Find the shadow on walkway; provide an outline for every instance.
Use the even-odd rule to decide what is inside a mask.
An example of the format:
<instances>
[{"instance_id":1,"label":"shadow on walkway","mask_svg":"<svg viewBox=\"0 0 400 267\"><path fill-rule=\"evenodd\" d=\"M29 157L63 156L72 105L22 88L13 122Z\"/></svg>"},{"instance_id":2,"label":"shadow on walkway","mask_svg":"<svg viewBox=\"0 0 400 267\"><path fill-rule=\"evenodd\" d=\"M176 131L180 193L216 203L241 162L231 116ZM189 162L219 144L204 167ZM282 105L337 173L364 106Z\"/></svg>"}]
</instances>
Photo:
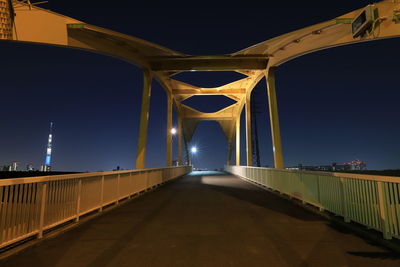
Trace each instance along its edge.
<instances>
[{"instance_id":1,"label":"shadow on walkway","mask_svg":"<svg viewBox=\"0 0 400 267\"><path fill-rule=\"evenodd\" d=\"M229 196L248 203L295 218L304 221L323 221L324 219L317 215L309 211L299 208L289 201L266 191L263 189L249 183L243 182L238 178L222 172L220 172L215 175L210 176L202 175L199 173L191 177L192 182L199 183L206 187L219 193L225 194ZM205 176L208 181L203 180Z\"/></svg>"}]
</instances>

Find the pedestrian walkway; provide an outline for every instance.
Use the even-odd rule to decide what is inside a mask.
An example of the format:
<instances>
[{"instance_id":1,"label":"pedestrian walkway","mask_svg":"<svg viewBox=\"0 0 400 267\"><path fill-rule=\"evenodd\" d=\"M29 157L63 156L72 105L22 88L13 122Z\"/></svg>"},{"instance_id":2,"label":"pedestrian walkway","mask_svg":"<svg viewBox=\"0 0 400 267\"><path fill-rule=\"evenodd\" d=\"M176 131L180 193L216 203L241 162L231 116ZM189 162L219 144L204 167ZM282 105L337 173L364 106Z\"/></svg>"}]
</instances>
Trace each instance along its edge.
<instances>
[{"instance_id":1,"label":"pedestrian walkway","mask_svg":"<svg viewBox=\"0 0 400 267\"><path fill-rule=\"evenodd\" d=\"M86 266L90 267L111 266L205 266L209 267L240 266L364 266L400 266L400 258L381 247L375 246L317 215L298 207L290 202L238 178L224 173L210 172L194 172L189 175L133 200L126 204L56 237L48 239L0 263L1 267L28 266L58 267L65 266Z\"/></svg>"}]
</instances>

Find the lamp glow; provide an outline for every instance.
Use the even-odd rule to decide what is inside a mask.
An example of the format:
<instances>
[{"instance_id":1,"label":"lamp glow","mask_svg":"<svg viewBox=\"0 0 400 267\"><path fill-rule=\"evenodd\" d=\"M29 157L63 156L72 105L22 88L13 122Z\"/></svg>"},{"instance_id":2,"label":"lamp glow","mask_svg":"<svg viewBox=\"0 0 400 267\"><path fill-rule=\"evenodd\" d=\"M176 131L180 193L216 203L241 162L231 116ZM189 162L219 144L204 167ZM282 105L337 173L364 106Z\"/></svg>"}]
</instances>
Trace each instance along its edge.
<instances>
[{"instance_id":1,"label":"lamp glow","mask_svg":"<svg viewBox=\"0 0 400 267\"><path fill-rule=\"evenodd\" d=\"M172 135L175 135L177 132L176 128L172 128L170 131Z\"/></svg>"},{"instance_id":2,"label":"lamp glow","mask_svg":"<svg viewBox=\"0 0 400 267\"><path fill-rule=\"evenodd\" d=\"M196 153L197 151L197 147L192 147L191 150L192 153Z\"/></svg>"}]
</instances>

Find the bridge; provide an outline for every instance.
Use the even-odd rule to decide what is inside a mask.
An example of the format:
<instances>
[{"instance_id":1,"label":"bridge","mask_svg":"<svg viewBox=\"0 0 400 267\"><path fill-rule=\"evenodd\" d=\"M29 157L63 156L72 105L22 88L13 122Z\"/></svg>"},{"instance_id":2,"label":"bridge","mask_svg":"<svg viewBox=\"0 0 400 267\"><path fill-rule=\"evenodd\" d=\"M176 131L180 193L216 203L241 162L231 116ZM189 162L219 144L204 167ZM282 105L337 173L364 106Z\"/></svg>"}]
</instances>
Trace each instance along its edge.
<instances>
[{"instance_id":1,"label":"bridge","mask_svg":"<svg viewBox=\"0 0 400 267\"><path fill-rule=\"evenodd\" d=\"M381 235L383 242L394 247L400 236L400 178L334 173L293 171L284 169L275 80L275 73L281 64L312 52L338 46L400 36L400 3L396 1L383 1L340 16L334 19L280 36L228 55L195 56L184 54L138 38L99 27L40 8L27 1L14 1L0 0L0 40L12 42L27 42L81 49L114 57L127 61L142 69L144 82L135 170L0 180L0 248L23 248L26 240L38 239L74 228L53 239L47 239L6 260L9 266L27 265L33 256L44 266L69 265L87 266L136 264L140 265L201 266L259 266L266 262L278 266L309 265L371 265L381 263L397 265L384 248L374 246L356 236L337 229L322 217L309 212L299 206L312 207L321 213L338 218L347 224ZM151 86L153 78L158 81L167 94L167 129L172 129L172 114L174 109L178 117L178 167L172 167L172 134L168 131L166 142L166 168L145 169ZM206 173L192 172L188 145L200 121L218 121L229 145L225 173ZM274 159L274 168L252 168L251 113L251 94L254 87L266 77ZM247 77L216 88L203 88L174 79L173 75L189 71L233 71L243 74ZM181 102L195 95L223 95L235 101L233 105L212 113L201 112ZM245 109L246 166L240 166L240 115ZM236 164L232 165L233 144L236 149Z\"/></svg>"}]
</instances>

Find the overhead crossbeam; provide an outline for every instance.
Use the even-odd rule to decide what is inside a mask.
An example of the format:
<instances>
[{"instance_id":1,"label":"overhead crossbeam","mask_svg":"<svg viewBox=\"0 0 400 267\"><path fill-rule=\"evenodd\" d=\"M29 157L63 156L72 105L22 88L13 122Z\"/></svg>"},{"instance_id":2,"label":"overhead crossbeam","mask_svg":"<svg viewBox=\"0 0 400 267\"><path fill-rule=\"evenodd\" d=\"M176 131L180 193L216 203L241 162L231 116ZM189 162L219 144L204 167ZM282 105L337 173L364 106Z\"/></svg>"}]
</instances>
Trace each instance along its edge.
<instances>
[{"instance_id":1,"label":"overhead crossbeam","mask_svg":"<svg viewBox=\"0 0 400 267\"><path fill-rule=\"evenodd\" d=\"M267 68L268 60L267 56L257 57L246 57L248 56L240 57L223 56L207 57L197 57L196 56L192 57L161 58L159 58L150 60L150 68L154 71L223 71L250 70L264 70Z\"/></svg>"},{"instance_id":2,"label":"overhead crossbeam","mask_svg":"<svg viewBox=\"0 0 400 267\"><path fill-rule=\"evenodd\" d=\"M210 88L204 88L196 86L173 79L166 77L166 75L159 75L159 80L162 80L162 84L167 87L167 91L170 91L174 97L178 101L182 101L192 96L199 95L222 95L232 99L238 101L247 93L253 89L254 85L254 81L258 81L258 76L254 75L262 73L261 71L255 71L251 77L247 77L218 87Z\"/></svg>"},{"instance_id":3,"label":"overhead crossbeam","mask_svg":"<svg viewBox=\"0 0 400 267\"><path fill-rule=\"evenodd\" d=\"M200 121L201 120L230 120L234 119L236 114L238 111L239 107L238 102L234 104L229 106L216 112L208 113L201 112L186 105L182 104L180 106L181 115L183 119L195 119Z\"/></svg>"},{"instance_id":4,"label":"overhead crossbeam","mask_svg":"<svg viewBox=\"0 0 400 267\"><path fill-rule=\"evenodd\" d=\"M184 95L212 95L231 94L233 95L238 94L244 94L246 93L246 89L244 88L240 88L238 89L224 89L220 90L216 89L173 89L172 92L175 96L177 94Z\"/></svg>"}]
</instances>

